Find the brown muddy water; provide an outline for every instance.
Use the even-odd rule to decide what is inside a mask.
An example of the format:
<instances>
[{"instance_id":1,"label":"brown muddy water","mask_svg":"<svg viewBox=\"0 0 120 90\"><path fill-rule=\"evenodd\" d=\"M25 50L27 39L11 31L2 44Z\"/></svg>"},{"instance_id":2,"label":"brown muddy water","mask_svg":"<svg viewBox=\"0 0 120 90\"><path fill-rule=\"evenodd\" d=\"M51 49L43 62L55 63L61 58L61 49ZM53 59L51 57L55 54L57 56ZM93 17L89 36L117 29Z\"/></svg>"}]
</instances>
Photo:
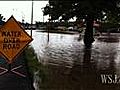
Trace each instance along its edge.
<instances>
[{"instance_id":1,"label":"brown muddy water","mask_svg":"<svg viewBox=\"0 0 120 90\"><path fill-rule=\"evenodd\" d=\"M78 40L79 36L79 34L70 35L68 34L60 34L50 33L49 42L48 41L48 34L46 33L38 32L37 30L33 31L33 35L34 41L31 43L34 48L34 49L38 56L39 60L39 62L43 64L45 67L45 69L43 69L45 78L43 81L40 76L35 75L35 84L36 90L120 90L120 44L119 40L120 34L111 34L115 37L114 38L118 39L117 42L107 42L100 40L96 38L91 49L86 49L85 50L84 45L82 40Z\"/></svg>"}]
</instances>

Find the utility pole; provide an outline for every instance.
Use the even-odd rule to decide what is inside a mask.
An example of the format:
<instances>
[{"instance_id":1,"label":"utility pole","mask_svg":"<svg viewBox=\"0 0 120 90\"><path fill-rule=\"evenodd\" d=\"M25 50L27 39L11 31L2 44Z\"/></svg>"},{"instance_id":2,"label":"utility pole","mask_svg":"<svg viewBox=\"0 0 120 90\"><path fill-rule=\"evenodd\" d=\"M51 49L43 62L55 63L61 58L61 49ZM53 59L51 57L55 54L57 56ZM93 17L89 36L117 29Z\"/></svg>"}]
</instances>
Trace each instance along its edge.
<instances>
[{"instance_id":1,"label":"utility pole","mask_svg":"<svg viewBox=\"0 0 120 90\"><path fill-rule=\"evenodd\" d=\"M32 33L33 25L33 0L32 1L32 6L31 17L31 33L30 33L32 37Z\"/></svg>"},{"instance_id":2,"label":"utility pole","mask_svg":"<svg viewBox=\"0 0 120 90\"><path fill-rule=\"evenodd\" d=\"M41 8L43 15L43 21L42 25L44 26L44 8Z\"/></svg>"}]
</instances>

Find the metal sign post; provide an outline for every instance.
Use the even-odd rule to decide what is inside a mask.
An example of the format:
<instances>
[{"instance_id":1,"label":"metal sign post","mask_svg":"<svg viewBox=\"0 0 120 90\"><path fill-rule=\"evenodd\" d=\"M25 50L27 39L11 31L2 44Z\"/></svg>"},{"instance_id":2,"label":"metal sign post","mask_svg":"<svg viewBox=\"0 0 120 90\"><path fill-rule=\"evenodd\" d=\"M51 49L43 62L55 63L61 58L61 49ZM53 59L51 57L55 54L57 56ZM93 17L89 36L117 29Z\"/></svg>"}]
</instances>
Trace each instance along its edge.
<instances>
[{"instance_id":1,"label":"metal sign post","mask_svg":"<svg viewBox=\"0 0 120 90\"><path fill-rule=\"evenodd\" d=\"M32 1L32 6L31 17L31 36L32 38L32 34L33 24L33 0Z\"/></svg>"}]
</instances>

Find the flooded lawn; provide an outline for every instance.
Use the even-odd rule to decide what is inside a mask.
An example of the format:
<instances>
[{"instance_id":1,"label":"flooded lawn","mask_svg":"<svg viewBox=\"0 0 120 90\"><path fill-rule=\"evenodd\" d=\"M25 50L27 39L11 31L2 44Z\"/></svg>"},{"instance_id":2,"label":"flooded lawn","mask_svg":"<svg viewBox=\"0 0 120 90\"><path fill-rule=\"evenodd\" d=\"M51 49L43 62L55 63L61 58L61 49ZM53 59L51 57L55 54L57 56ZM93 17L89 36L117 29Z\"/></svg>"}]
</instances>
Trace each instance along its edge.
<instances>
[{"instance_id":1,"label":"flooded lawn","mask_svg":"<svg viewBox=\"0 0 120 90\"><path fill-rule=\"evenodd\" d=\"M40 32L34 31L33 30L33 34L34 42L33 40L32 45L34 48L36 53L37 53L39 60L40 64L41 62L45 68L43 68L44 74L44 78L43 80L40 76L42 75L36 76L36 82L39 82L38 84L36 83L36 90L120 90L120 45L119 40L116 42L104 42L100 40L96 39L91 49L86 49L85 50L84 45L82 40L78 40L79 36L79 34L70 35L68 34L60 34L50 33L49 42L48 41L48 35L49 34ZM120 34L115 34L115 36L118 40Z\"/></svg>"}]
</instances>

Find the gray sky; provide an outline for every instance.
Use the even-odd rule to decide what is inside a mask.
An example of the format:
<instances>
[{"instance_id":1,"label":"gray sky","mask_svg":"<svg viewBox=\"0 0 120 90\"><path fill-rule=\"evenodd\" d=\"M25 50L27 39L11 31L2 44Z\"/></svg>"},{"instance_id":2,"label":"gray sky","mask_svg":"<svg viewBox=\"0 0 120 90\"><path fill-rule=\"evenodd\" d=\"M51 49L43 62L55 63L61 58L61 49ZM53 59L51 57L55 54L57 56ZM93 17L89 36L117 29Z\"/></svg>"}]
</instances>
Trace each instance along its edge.
<instances>
[{"instance_id":1,"label":"gray sky","mask_svg":"<svg viewBox=\"0 0 120 90\"><path fill-rule=\"evenodd\" d=\"M0 1L0 14L1 14L7 19L5 20L10 19L8 18L12 15L17 19L15 20L22 21L22 19L25 19L25 23L26 22L30 23L31 21L31 14L32 2L30 1ZM33 12L34 10L34 15L32 16L34 16L33 20L34 22L37 21L43 21L43 14L41 8L46 6L47 3L48 5L48 1L34 1L34 8ZM48 19L48 16L45 16L45 21L49 20Z\"/></svg>"}]
</instances>

